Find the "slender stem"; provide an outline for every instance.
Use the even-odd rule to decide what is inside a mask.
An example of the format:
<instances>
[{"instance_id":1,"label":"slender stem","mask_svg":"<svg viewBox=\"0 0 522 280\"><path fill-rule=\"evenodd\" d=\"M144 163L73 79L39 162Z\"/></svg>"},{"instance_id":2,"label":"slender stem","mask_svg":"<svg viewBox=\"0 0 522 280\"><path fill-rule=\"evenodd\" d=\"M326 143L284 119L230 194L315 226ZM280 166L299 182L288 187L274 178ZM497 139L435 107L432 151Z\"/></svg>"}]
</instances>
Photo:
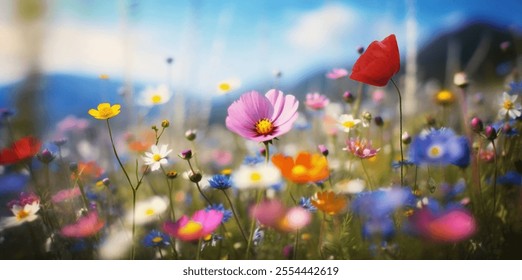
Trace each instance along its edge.
<instances>
[{"instance_id":1,"label":"slender stem","mask_svg":"<svg viewBox=\"0 0 522 280\"><path fill-rule=\"evenodd\" d=\"M230 198L225 190L222 190L229 204L236 222L244 240L245 240L246 243L248 243L248 239L242 227L235 209Z\"/></svg>"},{"instance_id":2,"label":"slender stem","mask_svg":"<svg viewBox=\"0 0 522 280\"><path fill-rule=\"evenodd\" d=\"M368 184L370 191L373 191L373 182L372 184L371 178L368 173L364 163L364 161L361 157L360 161L361 159L361 164L364 172L367 178L368 182Z\"/></svg>"},{"instance_id":3,"label":"slender stem","mask_svg":"<svg viewBox=\"0 0 522 280\"><path fill-rule=\"evenodd\" d=\"M267 141L263 142L263 143L265 147L265 163L268 164L269 162L269 158L270 154L269 145L270 144L269 141Z\"/></svg>"},{"instance_id":4,"label":"slender stem","mask_svg":"<svg viewBox=\"0 0 522 280\"><path fill-rule=\"evenodd\" d=\"M175 219L175 214L174 205L172 197L172 188L173 190L172 181L167 175L167 173L163 167L162 165L161 168L163 172L166 179L169 193L169 197L170 213L171 214L170 219L174 221Z\"/></svg>"},{"instance_id":5,"label":"slender stem","mask_svg":"<svg viewBox=\"0 0 522 280\"><path fill-rule=\"evenodd\" d=\"M497 153L497 149L494 141L491 141L493 147L494 153L494 168L493 187L493 214L492 212L493 217L494 217L496 210L496 203L497 201L496 190L498 171L497 157L498 157Z\"/></svg>"},{"instance_id":6,"label":"slender stem","mask_svg":"<svg viewBox=\"0 0 522 280\"><path fill-rule=\"evenodd\" d=\"M256 219L254 218L253 217L251 222L250 229L250 236L247 243L247 249L245 259L249 259L250 254L250 250L254 236L254 232L256 223ZM257 190L256 197L256 205L259 204L260 201L262 196L262 192L261 190Z\"/></svg>"},{"instance_id":7,"label":"slender stem","mask_svg":"<svg viewBox=\"0 0 522 280\"><path fill-rule=\"evenodd\" d=\"M354 117L357 117L360 109L360 107L362 100L362 96L363 88L364 84L360 82L359 82L356 99L355 101L353 113Z\"/></svg>"},{"instance_id":8,"label":"slender stem","mask_svg":"<svg viewBox=\"0 0 522 280\"><path fill-rule=\"evenodd\" d=\"M201 250L202 244L202 238L199 238L198 244L197 251L196 259L199 260L200 260L201 254L202 248Z\"/></svg>"},{"instance_id":9,"label":"slender stem","mask_svg":"<svg viewBox=\"0 0 522 280\"><path fill-rule=\"evenodd\" d=\"M89 209L89 205L84 188L84 186L82 180L80 178L80 174L77 173L76 175L77 177L76 183L78 184L81 194L83 203L84 203L84 207L87 209Z\"/></svg>"},{"instance_id":10,"label":"slender stem","mask_svg":"<svg viewBox=\"0 0 522 280\"><path fill-rule=\"evenodd\" d=\"M109 133L111 144L116 158L126 177L131 188L134 188L131 180L119 157L117 152L115 146L112 134L111 125L110 127L109 119L106 120L106 121Z\"/></svg>"},{"instance_id":11,"label":"slender stem","mask_svg":"<svg viewBox=\"0 0 522 280\"><path fill-rule=\"evenodd\" d=\"M295 260L297 259L299 243L299 230L296 230L296 233L294 242L293 259Z\"/></svg>"},{"instance_id":12,"label":"slender stem","mask_svg":"<svg viewBox=\"0 0 522 280\"><path fill-rule=\"evenodd\" d=\"M158 251L161 259L163 260L164 258L163 254L160 247L158 247Z\"/></svg>"},{"instance_id":13,"label":"slender stem","mask_svg":"<svg viewBox=\"0 0 522 280\"><path fill-rule=\"evenodd\" d=\"M198 182L194 182L196 185L199 192L204 198L209 205L213 205L212 204L209 198L205 195L200 186ZM196 174L196 173L189 159L187 159L187 162L192 173L192 174Z\"/></svg>"},{"instance_id":14,"label":"slender stem","mask_svg":"<svg viewBox=\"0 0 522 280\"><path fill-rule=\"evenodd\" d=\"M131 256L131 260L134 260L135 258L135 236L136 222L135 224L136 216L136 210L135 212L136 206L136 194L137 190L133 188L132 189L132 194L133 198L132 203L132 211L133 215L132 224L132 245Z\"/></svg>"},{"instance_id":15,"label":"slender stem","mask_svg":"<svg viewBox=\"0 0 522 280\"><path fill-rule=\"evenodd\" d=\"M401 156L400 171L401 186L404 186L404 181L403 166L404 162L403 145L402 141L403 127L403 121L402 104L402 100L401 93L397 85L393 79L391 79L392 82L397 92L399 101L399 119L400 131L399 136L400 152Z\"/></svg>"}]
</instances>

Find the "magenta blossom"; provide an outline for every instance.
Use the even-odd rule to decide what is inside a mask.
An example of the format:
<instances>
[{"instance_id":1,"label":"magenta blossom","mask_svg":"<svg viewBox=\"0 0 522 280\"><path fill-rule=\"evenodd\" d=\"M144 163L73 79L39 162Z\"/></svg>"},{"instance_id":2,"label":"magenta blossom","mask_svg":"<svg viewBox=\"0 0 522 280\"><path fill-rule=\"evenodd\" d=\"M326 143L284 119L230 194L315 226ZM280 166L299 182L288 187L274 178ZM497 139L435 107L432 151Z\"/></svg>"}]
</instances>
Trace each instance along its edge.
<instances>
[{"instance_id":1,"label":"magenta blossom","mask_svg":"<svg viewBox=\"0 0 522 280\"><path fill-rule=\"evenodd\" d=\"M98 212L91 212L83 217L79 218L77 222L73 224L65 226L61 229L61 234L66 237L83 238L95 235L98 231L102 229L105 224L103 220L99 219Z\"/></svg>"},{"instance_id":2,"label":"magenta blossom","mask_svg":"<svg viewBox=\"0 0 522 280\"><path fill-rule=\"evenodd\" d=\"M348 76L348 72L346 69L340 68L335 68L326 74L326 77L329 79L339 79L343 77Z\"/></svg>"},{"instance_id":3,"label":"magenta blossom","mask_svg":"<svg viewBox=\"0 0 522 280\"><path fill-rule=\"evenodd\" d=\"M81 195L81 192L79 188L77 187L73 187L75 188L71 188L63 190L62 190L53 195L51 199L53 203L58 203L63 201L72 199Z\"/></svg>"},{"instance_id":4,"label":"magenta blossom","mask_svg":"<svg viewBox=\"0 0 522 280\"><path fill-rule=\"evenodd\" d=\"M346 141L347 147L343 148L343 150L351 152L353 155L362 159L370 158L375 156L380 149L374 149L369 141L368 141L364 139L355 138L357 139L352 138Z\"/></svg>"},{"instance_id":5,"label":"magenta blossom","mask_svg":"<svg viewBox=\"0 0 522 280\"><path fill-rule=\"evenodd\" d=\"M185 215L175 222L168 221L164 223L163 230L170 235L178 239L185 241L193 241L207 236L217 229L221 223L223 218L223 213L215 210L199 210L194 213L191 218Z\"/></svg>"},{"instance_id":6,"label":"magenta blossom","mask_svg":"<svg viewBox=\"0 0 522 280\"><path fill-rule=\"evenodd\" d=\"M228 108L228 115L226 119L226 125L228 129L249 140L260 142L270 141L274 138L287 133L292 127L298 116L297 110L299 103L293 95L288 95L284 96L282 92L273 88L264 96L255 91L252 91L244 94Z\"/></svg>"},{"instance_id":7,"label":"magenta blossom","mask_svg":"<svg viewBox=\"0 0 522 280\"><path fill-rule=\"evenodd\" d=\"M322 95L318 93L310 93L306 95L306 98L305 105L309 108L313 110L320 110L325 108L329 103L330 102L328 98L324 95Z\"/></svg>"}]
</instances>

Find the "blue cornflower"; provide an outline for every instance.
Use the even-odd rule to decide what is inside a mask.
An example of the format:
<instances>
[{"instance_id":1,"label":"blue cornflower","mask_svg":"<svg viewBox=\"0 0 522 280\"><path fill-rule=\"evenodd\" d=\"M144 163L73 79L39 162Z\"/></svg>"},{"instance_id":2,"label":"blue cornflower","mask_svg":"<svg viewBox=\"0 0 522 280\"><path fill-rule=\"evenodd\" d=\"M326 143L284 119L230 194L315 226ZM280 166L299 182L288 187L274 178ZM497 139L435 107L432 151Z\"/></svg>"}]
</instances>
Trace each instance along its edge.
<instances>
[{"instance_id":1,"label":"blue cornflower","mask_svg":"<svg viewBox=\"0 0 522 280\"><path fill-rule=\"evenodd\" d=\"M253 237L253 242L254 246L258 246L262 243L264 239L265 233L263 229L259 227L257 227L254 232Z\"/></svg>"},{"instance_id":2,"label":"blue cornflower","mask_svg":"<svg viewBox=\"0 0 522 280\"><path fill-rule=\"evenodd\" d=\"M466 137L457 135L450 129L443 128L439 129L433 129L422 133L417 137L414 138L411 144L409 157L411 161L418 165L423 164L452 164L461 167L467 167L470 162L470 146Z\"/></svg>"},{"instance_id":3,"label":"blue cornflower","mask_svg":"<svg viewBox=\"0 0 522 280\"><path fill-rule=\"evenodd\" d=\"M229 188L232 186L232 182L230 178L231 177L227 175L217 174L219 175L215 175L210 179L208 181L211 187L215 189L224 190Z\"/></svg>"},{"instance_id":4,"label":"blue cornflower","mask_svg":"<svg viewBox=\"0 0 522 280\"><path fill-rule=\"evenodd\" d=\"M256 165L260 163L263 163L265 159L263 157L257 156L246 156L243 161L243 164L246 165Z\"/></svg>"},{"instance_id":5,"label":"blue cornflower","mask_svg":"<svg viewBox=\"0 0 522 280\"><path fill-rule=\"evenodd\" d=\"M233 215L232 211L224 208L223 204L212 204L214 205L210 205L205 208L207 212L208 211L213 210L221 212L223 215L222 222L224 223L231 219Z\"/></svg>"},{"instance_id":6,"label":"blue cornflower","mask_svg":"<svg viewBox=\"0 0 522 280\"><path fill-rule=\"evenodd\" d=\"M353 201L351 207L353 212L363 217L383 217L391 214L396 210L402 207L410 207L415 206L416 200L410 188L394 187L390 188L373 191L362 192L357 195Z\"/></svg>"},{"instance_id":7,"label":"blue cornflower","mask_svg":"<svg viewBox=\"0 0 522 280\"><path fill-rule=\"evenodd\" d=\"M371 217L365 220L362 226L362 234L365 239L370 239L373 237L379 236L386 240L392 238L395 233L395 227L392 219L388 215L383 217Z\"/></svg>"},{"instance_id":8,"label":"blue cornflower","mask_svg":"<svg viewBox=\"0 0 522 280\"><path fill-rule=\"evenodd\" d=\"M299 203L299 205L305 209L310 212L316 212L317 210L317 208L311 204L311 198L301 197Z\"/></svg>"},{"instance_id":9,"label":"blue cornflower","mask_svg":"<svg viewBox=\"0 0 522 280\"><path fill-rule=\"evenodd\" d=\"M165 247L170 245L170 239L168 235L164 233L157 230L151 230L145 237L142 242L142 244L146 247Z\"/></svg>"},{"instance_id":10,"label":"blue cornflower","mask_svg":"<svg viewBox=\"0 0 522 280\"><path fill-rule=\"evenodd\" d=\"M405 159L403 160L405 161L393 161L391 165L392 165L392 168L396 169L401 167L401 165L404 166L410 166L415 165L411 160Z\"/></svg>"},{"instance_id":11,"label":"blue cornflower","mask_svg":"<svg viewBox=\"0 0 522 280\"><path fill-rule=\"evenodd\" d=\"M505 185L509 185L522 186L522 174L519 173L515 171L508 171L502 176L498 178L497 179L497 183L500 184Z\"/></svg>"},{"instance_id":12,"label":"blue cornflower","mask_svg":"<svg viewBox=\"0 0 522 280\"><path fill-rule=\"evenodd\" d=\"M510 91L509 93L513 95L514 94L518 94L522 93L522 81L520 82L513 81L509 83Z\"/></svg>"},{"instance_id":13,"label":"blue cornflower","mask_svg":"<svg viewBox=\"0 0 522 280\"><path fill-rule=\"evenodd\" d=\"M0 176L0 194L11 193L19 193L23 191L27 184L29 180L29 176L21 174L6 174Z\"/></svg>"}]
</instances>

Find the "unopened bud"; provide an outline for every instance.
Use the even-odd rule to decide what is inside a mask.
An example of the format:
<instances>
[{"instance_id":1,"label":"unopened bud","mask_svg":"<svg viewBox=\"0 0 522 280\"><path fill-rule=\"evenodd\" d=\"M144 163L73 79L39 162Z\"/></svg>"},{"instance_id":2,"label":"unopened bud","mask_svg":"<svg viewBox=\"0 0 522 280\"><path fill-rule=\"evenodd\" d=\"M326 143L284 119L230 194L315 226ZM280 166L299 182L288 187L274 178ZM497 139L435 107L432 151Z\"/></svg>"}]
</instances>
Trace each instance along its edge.
<instances>
[{"instance_id":1,"label":"unopened bud","mask_svg":"<svg viewBox=\"0 0 522 280\"><path fill-rule=\"evenodd\" d=\"M482 132L483 128L484 129L482 120L480 118L476 117L474 117L471 121L470 125L472 130L473 131L477 133Z\"/></svg>"},{"instance_id":2,"label":"unopened bud","mask_svg":"<svg viewBox=\"0 0 522 280\"><path fill-rule=\"evenodd\" d=\"M183 150L178 156L182 159L186 160L190 160L192 157L192 151L189 149L185 149L187 150Z\"/></svg>"},{"instance_id":3,"label":"unopened bud","mask_svg":"<svg viewBox=\"0 0 522 280\"><path fill-rule=\"evenodd\" d=\"M343 94L343 99L345 102L350 104L354 102L355 98L355 97L351 92L347 91Z\"/></svg>"},{"instance_id":4,"label":"unopened bud","mask_svg":"<svg viewBox=\"0 0 522 280\"><path fill-rule=\"evenodd\" d=\"M377 126L382 127L384 124L384 122L381 116L377 116L374 118L374 122Z\"/></svg>"},{"instance_id":5,"label":"unopened bud","mask_svg":"<svg viewBox=\"0 0 522 280\"><path fill-rule=\"evenodd\" d=\"M358 46L360 47L357 47L357 53L359 54L363 54L365 50L366 49L362 46Z\"/></svg>"},{"instance_id":6,"label":"unopened bud","mask_svg":"<svg viewBox=\"0 0 522 280\"><path fill-rule=\"evenodd\" d=\"M487 139L491 141L495 140L497 137L497 132L493 126L488 125L485 129L484 133Z\"/></svg>"},{"instance_id":7,"label":"unopened bud","mask_svg":"<svg viewBox=\"0 0 522 280\"><path fill-rule=\"evenodd\" d=\"M202 179L202 175L201 173L196 171L195 173L191 172L190 172L189 176L189 180L195 183L199 183Z\"/></svg>"},{"instance_id":8,"label":"unopened bud","mask_svg":"<svg viewBox=\"0 0 522 280\"><path fill-rule=\"evenodd\" d=\"M50 151L48 149L44 149L43 151L37 154L37 158L43 163L48 164L54 160L55 159L55 155Z\"/></svg>"},{"instance_id":9,"label":"unopened bud","mask_svg":"<svg viewBox=\"0 0 522 280\"><path fill-rule=\"evenodd\" d=\"M410 135L406 132L405 131L402 135L401 139L403 144L407 145L411 143L412 139Z\"/></svg>"},{"instance_id":10,"label":"unopened bud","mask_svg":"<svg viewBox=\"0 0 522 280\"><path fill-rule=\"evenodd\" d=\"M326 147L327 146L320 144L322 145L318 145L318 148L321 153L322 154L326 157L327 155L328 157L329 151Z\"/></svg>"},{"instance_id":11,"label":"unopened bud","mask_svg":"<svg viewBox=\"0 0 522 280\"><path fill-rule=\"evenodd\" d=\"M172 171L168 171L166 175L169 179L173 179L177 178L178 174L175 170L170 170Z\"/></svg>"},{"instance_id":12,"label":"unopened bud","mask_svg":"<svg viewBox=\"0 0 522 280\"><path fill-rule=\"evenodd\" d=\"M197 135L197 131L192 129L185 131L185 138L190 141L191 141L195 140Z\"/></svg>"},{"instance_id":13,"label":"unopened bud","mask_svg":"<svg viewBox=\"0 0 522 280\"><path fill-rule=\"evenodd\" d=\"M164 119L161 123L162 128L166 128L170 126L170 122L169 121L165 119L165 121Z\"/></svg>"},{"instance_id":14,"label":"unopened bud","mask_svg":"<svg viewBox=\"0 0 522 280\"><path fill-rule=\"evenodd\" d=\"M372 120L372 114L370 112L366 111L364 113L363 111L362 118L365 120L369 122Z\"/></svg>"}]
</instances>

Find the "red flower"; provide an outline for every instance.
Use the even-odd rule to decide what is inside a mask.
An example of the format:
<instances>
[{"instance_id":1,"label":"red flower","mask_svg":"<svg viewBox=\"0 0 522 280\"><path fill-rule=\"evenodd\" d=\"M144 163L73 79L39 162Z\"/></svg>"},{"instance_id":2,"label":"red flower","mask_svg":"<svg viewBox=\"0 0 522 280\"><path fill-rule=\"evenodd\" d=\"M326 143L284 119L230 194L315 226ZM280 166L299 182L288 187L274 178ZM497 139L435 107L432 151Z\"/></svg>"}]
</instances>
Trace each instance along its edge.
<instances>
[{"instance_id":1,"label":"red flower","mask_svg":"<svg viewBox=\"0 0 522 280\"><path fill-rule=\"evenodd\" d=\"M393 34L384 39L383 41L375 41L371 43L367 49L359 58L353 67L350 78L354 80L375 86L384 86L388 83L392 76L400 70L400 59L398 47L395 35Z\"/></svg>"},{"instance_id":2,"label":"red flower","mask_svg":"<svg viewBox=\"0 0 522 280\"><path fill-rule=\"evenodd\" d=\"M0 165L4 165L13 164L21 161L27 159L31 158L37 154L40 149L41 145L40 141L33 137L29 136L20 139L12 144L11 147L5 148L0 151Z\"/></svg>"}]
</instances>

